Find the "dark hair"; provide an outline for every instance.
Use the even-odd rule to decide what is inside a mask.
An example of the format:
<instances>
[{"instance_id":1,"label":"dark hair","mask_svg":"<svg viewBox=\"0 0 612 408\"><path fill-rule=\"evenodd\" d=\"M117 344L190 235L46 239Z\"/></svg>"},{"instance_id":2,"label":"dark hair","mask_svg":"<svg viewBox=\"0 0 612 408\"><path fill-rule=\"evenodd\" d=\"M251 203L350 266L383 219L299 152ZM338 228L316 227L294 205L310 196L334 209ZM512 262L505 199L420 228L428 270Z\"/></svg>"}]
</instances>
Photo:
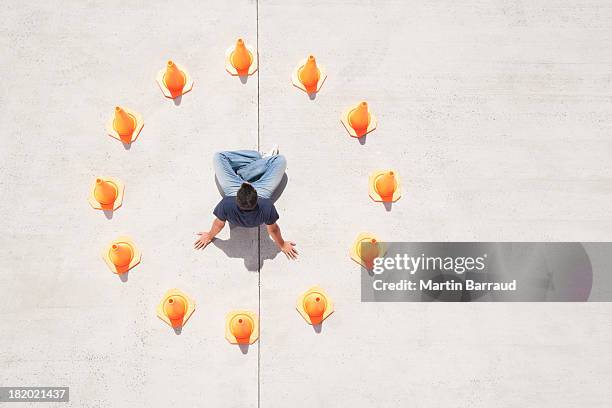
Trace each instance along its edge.
<instances>
[{"instance_id":1,"label":"dark hair","mask_svg":"<svg viewBox=\"0 0 612 408\"><path fill-rule=\"evenodd\" d=\"M257 192L251 184L247 183L243 183L237 193L236 200L238 207L242 210L250 210L254 209L257 204L257 198L258 200Z\"/></svg>"}]
</instances>

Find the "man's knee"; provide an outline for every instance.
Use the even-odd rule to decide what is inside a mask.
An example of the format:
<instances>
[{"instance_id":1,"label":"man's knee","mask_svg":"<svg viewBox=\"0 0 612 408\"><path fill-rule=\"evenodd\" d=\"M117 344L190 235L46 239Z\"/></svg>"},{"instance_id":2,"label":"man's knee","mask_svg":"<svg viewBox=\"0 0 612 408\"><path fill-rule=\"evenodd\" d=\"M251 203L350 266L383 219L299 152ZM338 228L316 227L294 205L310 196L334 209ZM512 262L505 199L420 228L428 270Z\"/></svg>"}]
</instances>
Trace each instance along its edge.
<instances>
[{"instance_id":1,"label":"man's knee","mask_svg":"<svg viewBox=\"0 0 612 408\"><path fill-rule=\"evenodd\" d=\"M274 156L274 161L275 165L282 169L284 173L285 168L286 170L287 162L285 156L279 154L279 155Z\"/></svg>"},{"instance_id":2,"label":"man's knee","mask_svg":"<svg viewBox=\"0 0 612 408\"><path fill-rule=\"evenodd\" d=\"M215 166L221 163L225 158L224 152L215 152L213 156L213 165L215 165Z\"/></svg>"}]
</instances>

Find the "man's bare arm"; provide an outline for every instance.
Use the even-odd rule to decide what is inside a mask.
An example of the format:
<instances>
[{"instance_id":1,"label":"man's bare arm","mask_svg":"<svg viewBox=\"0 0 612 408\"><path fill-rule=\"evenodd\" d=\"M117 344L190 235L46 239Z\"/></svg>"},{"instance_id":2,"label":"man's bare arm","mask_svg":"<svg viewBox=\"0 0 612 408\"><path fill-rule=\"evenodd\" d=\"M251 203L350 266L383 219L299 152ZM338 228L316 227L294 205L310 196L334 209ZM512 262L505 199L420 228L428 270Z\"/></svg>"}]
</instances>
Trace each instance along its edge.
<instances>
[{"instance_id":1,"label":"man's bare arm","mask_svg":"<svg viewBox=\"0 0 612 408\"><path fill-rule=\"evenodd\" d=\"M289 241L285 241L282 236L280 228L277 223L271 225L267 225L267 230L269 234L278 246L281 251L290 259L297 259L298 253L294 247L296 243Z\"/></svg>"},{"instance_id":2,"label":"man's bare arm","mask_svg":"<svg viewBox=\"0 0 612 408\"><path fill-rule=\"evenodd\" d=\"M225 226L225 221L215 218L212 224L210 231L206 232L207 231L199 232L200 238L194 242L194 249L204 249L213 239Z\"/></svg>"}]
</instances>

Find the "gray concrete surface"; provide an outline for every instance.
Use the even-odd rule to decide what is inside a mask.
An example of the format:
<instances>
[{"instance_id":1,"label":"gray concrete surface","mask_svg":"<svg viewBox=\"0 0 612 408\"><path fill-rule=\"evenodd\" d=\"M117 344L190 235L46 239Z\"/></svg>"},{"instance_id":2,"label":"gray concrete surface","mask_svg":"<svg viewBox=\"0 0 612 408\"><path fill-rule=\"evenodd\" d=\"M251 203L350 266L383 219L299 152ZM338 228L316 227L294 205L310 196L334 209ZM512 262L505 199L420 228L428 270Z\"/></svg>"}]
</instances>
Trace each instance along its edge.
<instances>
[{"instance_id":1,"label":"gray concrete surface","mask_svg":"<svg viewBox=\"0 0 612 408\"><path fill-rule=\"evenodd\" d=\"M7 2L0 15L3 79L0 83L2 223L0 287L4 298L0 328L0 385L70 385L72 407L204 406L261 407L293 406L548 407L607 407L610 401L612 317L609 304L360 304L358 267L346 255L356 234L369 229L387 240L545 240L594 241L610 239L612 87L612 9L607 1L356 2L339 2L128 2ZM218 199L209 158L215 150L245 147L266 149L277 142L289 161L288 184L277 204L285 237L297 242L301 257L296 263L277 255L265 234L243 230L225 231L216 246L193 252L194 232L208 228L210 209ZM261 341L243 354L223 339L224 313L239 306L261 311ZM143 249L143 261L123 283L99 259L100 247L119 234L130 234ZM179 336L155 317L155 305L168 287L180 287L198 301L195 314ZM239 34L254 44L259 30L260 72L244 84L224 73L223 52ZM126 201L110 220L87 205L87 188L96 175L116 175L126 182ZM296 296L316 283L329 290L337 310L316 334L294 310ZM139 140L128 151L104 133L104 124L117 103L142 112L146 123ZM403 178L404 197L388 212L367 197L367 174L379 167L394 167ZM169 57L187 66L196 83L178 106L163 98L152 78ZM378 117L379 127L362 145L348 137L338 119L341 110L365 98ZM291 70L310 52L328 71L328 80L314 101L290 84Z\"/></svg>"}]
</instances>

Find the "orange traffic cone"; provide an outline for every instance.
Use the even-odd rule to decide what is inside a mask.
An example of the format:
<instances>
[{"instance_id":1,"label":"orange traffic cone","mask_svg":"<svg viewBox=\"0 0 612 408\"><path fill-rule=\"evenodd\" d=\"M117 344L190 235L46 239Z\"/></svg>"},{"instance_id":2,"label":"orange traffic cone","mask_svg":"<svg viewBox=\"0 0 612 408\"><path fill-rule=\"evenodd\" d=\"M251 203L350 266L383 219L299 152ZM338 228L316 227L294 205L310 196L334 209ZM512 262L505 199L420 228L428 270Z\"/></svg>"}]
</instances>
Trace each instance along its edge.
<instances>
[{"instance_id":1,"label":"orange traffic cone","mask_svg":"<svg viewBox=\"0 0 612 408\"><path fill-rule=\"evenodd\" d=\"M395 176L393 171L390 171L378 177L375 183L375 187L376 191L383 199L383 201L391 201L394 193L397 187Z\"/></svg>"},{"instance_id":2,"label":"orange traffic cone","mask_svg":"<svg viewBox=\"0 0 612 408\"><path fill-rule=\"evenodd\" d=\"M237 71L239 75L247 75L248 71L253 59L253 57L247 49L244 42L242 38L238 38L235 48L230 57L232 65Z\"/></svg>"},{"instance_id":3,"label":"orange traffic cone","mask_svg":"<svg viewBox=\"0 0 612 408\"><path fill-rule=\"evenodd\" d=\"M317 67L315 57L312 55L310 55L307 60L306 64L299 70L298 75L300 81L305 87L308 93L314 93L317 89L317 85L320 78L320 71Z\"/></svg>"},{"instance_id":4,"label":"orange traffic cone","mask_svg":"<svg viewBox=\"0 0 612 408\"><path fill-rule=\"evenodd\" d=\"M124 186L122 182L114 178L107 178L97 177L94 181L88 201L94 209L111 211L121 207L124 193Z\"/></svg>"},{"instance_id":5,"label":"orange traffic cone","mask_svg":"<svg viewBox=\"0 0 612 408\"><path fill-rule=\"evenodd\" d=\"M127 272L140 263L142 256L141 252L130 238L124 236L118 238L109 244L102 253L103 258L112 272L118 274L122 274Z\"/></svg>"},{"instance_id":6,"label":"orange traffic cone","mask_svg":"<svg viewBox=\"0 0 612 408\"><path fill-rule=\"evenodd\" d=\"M238 314L231 319L230 326L231 333L235 337L238 344L249 344L250 338L253 331L253 323L249 316L241 314Z\"/></svg>"},{"instance_id":7,"label":"orange traffic cone","mask_svg":"<svg viewBox=\"0 0 612 408\"><path fill-rule=\"evenodd\" d=\"M377 241L375 238L372 238L368 241L362 242L358 250L361 259L365 265L366 269L370 270L373 266L374 261L380 254Z\"/></svg>"},{"instance_id":8,"label":"orange traffic cone","mask_svg":"<svg viewBox=\"0 0 612 408\"><path fill-rule=\"evenodd\" d=\"M185 69L170 59L167 63L165 68L158 72L156 79L157 82L165 96L169 98L174 99L190 91L193 87L193 81Z\"/></svg>"},{"instance_id":9,"label":"orange traffic cone","mask_svg":"<svg viewBox=\"0 0 612 408\"><path fill-rule=\"evenodd\" d=\"M367 101L362 101L357 106L346 109L342 114L341 121L350 135L353 137L360 138L375 129L377 125L376 117L370 112Z\"/></svg>"},{"instance_id":10,"label":"orange traffic cone","mask_svg":"<svg viewBox=\"0 0 612 408\"><path fill-rule=\"evenodd\" d=\"M368 270L372 269L374 261L377 257L383 257L386 252L386 245L379 240L373 233L360 233L350 249L349 254L352 259Z\"/></svg>"},{"instance_id":11,"label":"orange traffic cone","mask_svg":"<svg viewBox=\"0 0 612 408\"><path fill-rule=\"evenodd\" d=\"M257 70L257 53L255 49L250 46L248 46L242 38L238 38L235 45L227 49L225 54L226 64L226 70L230 75L243 77L254 74Z\"/></svg>"},{"instance_id":12,"label":"orange traffic cone","mask_svg":"<svg viewBox=\"0 0 612 408\"><path fill-rule=\"evenodd\" d=\"M322 288L316 286L311 288L299 297L297 301L296 308L302 316L309 324L318 325L334 311L333 303L329 297Z\"/></svg>"},{"instance_id":13,"label":"orange traffic cone","mask_svg":"<svg viewBox=\"0 0 612 408\"><path fill-rule=\"evenodd\" d=\"M327 306L327 303L325 299L321 294L317 293L311 293L305 297L304 302L304 309L308 315L312 324L314 325L322 322L323 316Z\"/></svg>"},{"instance_id":14,"label":"orange traffic cone","mask_svg":"<svg viewBox=\"0 0 612 408\"><path fill-rule=\"evenodd\" d=\"M313 94L319 91L326 78L326 74L322 66L318 65L314 56L310 55L306 60L300 62L300 63L292 75L292 81L295 86L301 89L309 94Z\"/></svg>"},{"instance_id":15,"label":"orange traffic cone","mask_svg":"<svg viewBox=\"0 0 612 408\"><path fill-rule=\"evenodd\" d=\"M118 196L118 189L116 185L112 182L97 178L95 183L94 194L96 201L102 205L111 206L113 205Z\"/></svg>"},{"instance_id":16,"label":"orange traffic cone","mask_svg":"<svg viewBox=\"0 0 612 408\"><path fill-rule=\"evenodd\" d=\"M124 270L128 267L134 256L134 252L132 248L129 244L125 243L116 243L112 244L109 252L109 257L111 261L115 266L117 270Z\"/></svg>"},{"instance_id":17,"label":"orange traffic cone","mask_svg":"<svg viewBox=\"0 0 612 408\"><path fill-rule=\"evenodd\" d=\"M351 126L356 132L358 135L362 135L366 133L368 126L370 122L370 115L368 111L368 106L367 102L363 101L354 109L350 113L348 119Z\"/></svg>"},{"instance_id":18,"label":"orange traffic cone","mask_svg":"<svg viewBox=\"0 0 612 408\"><path fill-rule=\"evenodd\" d=\"M167 63L166 71L163 78L164 83L170 92L173 97L175 97L182 94L183 89L186 83L186 77L183 71L182 71L176 66L172 60L169 60Z\"/></svg>"},{"instance_id":19,"label":"orange traffic cone","mask_svg":"<svg viewBox=\"0 0 612 408\"><path fill-rule=\"evenodd\" d=\"M374 201L381 202L396 202L401 196L399 178L396 172L392 170L380 170L372 173L370 176L369 184L370 196Z\"/></svg>"},{"instance_id":20,"label":"orange traffic cone","mask_svg":"<svg viewBox=\"0 0 612 408\"><path fill-rule=\"evenodd\" d=\"M259 337L259 327L257 315L255 313L245 310L238 310L229 313L226 318L226 323L225 338L232 344L237 344L244 345L253 344Z\"/></svg>"},{"instance_id":21,"label":"orange traffic cone","mask_svg":"<svg viewBox=\"0 0 612 408\"><path fill-rule=\"evenodd\" d=\"M125 144L129 144L136 140L140 133L144 125L142 117L139 113L133 111L125 107L116 106L113 112L111 119L107 122L106 129L108 134L112 137L119 140Z\"/></svg>"},{"instance_id":22,"label":"orange traffic cone","mask_svg":"<svg viewBox=\"0 0 612 408\"><path fill-rule=\"evenodd\" d=\"M124 143L128 143L132 141L132 136L136 128L137 124L136 118L132 115L117 105L115 108L115 115L113 121L113 128L119 135Z\"/></svg>"},{"instance_id":23,"label":"orange traffic cone","mask_svg":"<svg viewBox=\"0 0 612 408\"><path fill-rule=\"evenodd\" d=\"M157 316L175 329L181 328L185 325L195 309L195 301L178 289L170 289L164 296L162 300L157 307Z\"/></svg>"},{"instance_id":24,"label":"orange traffic cone","mask_svg":"<svg viewBox=\"0 0 612 408\"><path fill-rule=\"evenodd\" d=\"M183 320L187 310L186 300L181 295L173 295L166 299L163 306L164 312L170 321L173 328L181 327L183 323Z\"/></svg>"}]
</instances>

